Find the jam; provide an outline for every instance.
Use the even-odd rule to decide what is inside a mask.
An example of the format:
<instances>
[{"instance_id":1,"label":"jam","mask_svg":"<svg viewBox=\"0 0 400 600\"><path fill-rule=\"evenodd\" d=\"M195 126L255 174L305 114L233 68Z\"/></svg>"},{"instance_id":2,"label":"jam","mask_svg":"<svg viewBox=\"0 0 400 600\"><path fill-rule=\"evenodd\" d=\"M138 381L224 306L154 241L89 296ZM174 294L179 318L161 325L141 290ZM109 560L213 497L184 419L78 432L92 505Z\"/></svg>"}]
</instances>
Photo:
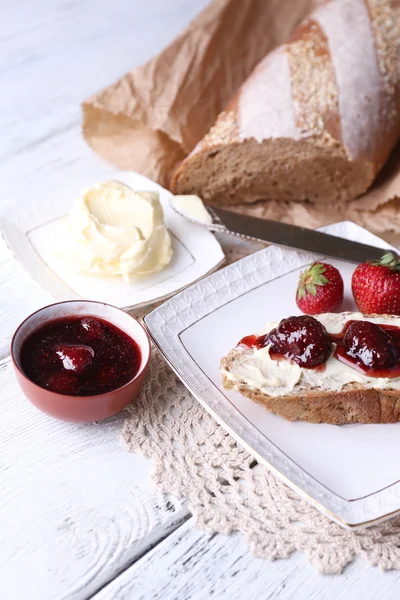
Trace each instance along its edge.
<instances>
[{"instance_id":1,"label":"jam","mask_svg":"<svg viewBox=\"0 0 400 600\"><path fill-rule=\"evenodd\" d=\"M332 351L332 343L336 344L333 357L369 377L390 378L400 377L400 327L392 325L377 324L366 321L351 320L346 322L341 332L337 334L324 334L325 328L319 323L322 329L317 328L314 323L306 322L304 317L290 317L281 321L277 327L267 334L260 336L252 335L244 337L238 344L251 348L259 349L270 345L270 355L273 360L287 359L297 363L302 367L323 370L326 362Z\"/></svg>"},{"instance_id":2,"label":"jam","mask_svg":"<svg viewBox=\"0 0 400 600\"><path fill-rule=\"evenodd\" d=\"M96 317L87 316L85 317L69 317L57 319L40 327L27 337L21 348L21 366L27 377L41 387L60 394L87 396L102 394L118 388L129 382L138 372L141 362L141 352L135 341L125 333L111 323Z\"/></svg>"},{"instance_id":3,"label":"jam","mask_svg":"<svg viewBox=\"0 0 400 600\"><path fill-rule=\"evenodd\" d=\"M257 336L253 334L245 337L239 342L239 345L242 345L251 348L255 348L260 349L266 346L267 345L265 341L266 339L266 335L258 336Z\"/></svg>"},{"instance_id":4,"label":"jam","mask_svg":"<svg viewBox=\"0 0 400 600\"><path fill-rule=\"evenodd\" d=\"M241 344L251 347L261 348L270 345L270 355L276 359L276 356L280 356L294 362L300 366L306 368L314 368L326 362L330 351L330 344L327 332L324 326L316 319L307 315L295 317L295 316L284 319L272 330L268 334L259 337L251 336L242 339Z\"/></svg>"},{"instance_id":5,"label":"jam","mask_svg":"<svg viewBox=\"0 0 400 600\"><path fill-rule=\"evenodd\" d=\"M336 344L336 346L333 356L338 360L360 372L371 377L391 378L400 377L400 328L396 326L382 324L376 325L366 321L348 321L344 326L341 332L337 334L329 334L330 340ZM347 337L354 327L358 329L352 335L354 341L354 337L364 340L364 346L358 356L354 351L355 343L350 344ZM371 328L371 334L359 331L361 325L373 326L375 329L382 330L384 335L377 336L375 331ZM376 359L377 354L379 355L379 363Z\"/></svg>"}]
</instances>

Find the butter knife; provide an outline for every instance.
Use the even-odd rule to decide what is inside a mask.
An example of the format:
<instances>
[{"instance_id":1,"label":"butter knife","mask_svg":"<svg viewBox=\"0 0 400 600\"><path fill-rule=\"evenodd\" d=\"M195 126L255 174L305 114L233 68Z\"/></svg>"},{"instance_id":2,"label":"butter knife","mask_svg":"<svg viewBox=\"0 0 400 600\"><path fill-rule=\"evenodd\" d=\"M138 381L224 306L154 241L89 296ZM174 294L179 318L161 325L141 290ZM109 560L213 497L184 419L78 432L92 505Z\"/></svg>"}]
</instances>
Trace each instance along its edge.
<instances>
[{"instance_id":1,"label":"butter knife","mask_svg":"<svg viewBox=\"0 0 400 600\"><path fill-rule=\"evenodd\" d=\"M223 232L245 238L251 238L282 246L335 258L353 263L380 260L387 250L307 228L245 215L219 208L206 207L211 219L207 222L190 217L171 204L173 209L183 217L207 227L212 232Z\"/></svg>"}]
</instances>

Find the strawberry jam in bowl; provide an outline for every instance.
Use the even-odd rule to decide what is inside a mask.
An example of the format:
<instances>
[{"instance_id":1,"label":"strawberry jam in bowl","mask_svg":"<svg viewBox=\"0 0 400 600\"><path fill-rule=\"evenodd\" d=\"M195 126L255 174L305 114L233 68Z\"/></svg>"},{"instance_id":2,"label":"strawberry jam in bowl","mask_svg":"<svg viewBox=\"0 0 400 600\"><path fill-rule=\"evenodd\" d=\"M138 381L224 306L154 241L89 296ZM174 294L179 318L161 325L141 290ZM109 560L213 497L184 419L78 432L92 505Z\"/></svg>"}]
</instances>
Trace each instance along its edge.
<instances>
[{"instance_id":1,"label":"strawberry jam in bowl","mask_svg":"<svg viewBox=\"0 0 400 600\"><path fill-rule=\"evenodd\" d=\"M147 334L138 321L120 309L100 302L82 301L59 302L43 308L29 316L16 330L11 345L11 355L17 379L26 397L38 408L49 415L63 420L79 422L89 422L101 420L116 414L128 405L136 396L143 382L150 358L150 343Z\"/></svg>"}]
</instances>

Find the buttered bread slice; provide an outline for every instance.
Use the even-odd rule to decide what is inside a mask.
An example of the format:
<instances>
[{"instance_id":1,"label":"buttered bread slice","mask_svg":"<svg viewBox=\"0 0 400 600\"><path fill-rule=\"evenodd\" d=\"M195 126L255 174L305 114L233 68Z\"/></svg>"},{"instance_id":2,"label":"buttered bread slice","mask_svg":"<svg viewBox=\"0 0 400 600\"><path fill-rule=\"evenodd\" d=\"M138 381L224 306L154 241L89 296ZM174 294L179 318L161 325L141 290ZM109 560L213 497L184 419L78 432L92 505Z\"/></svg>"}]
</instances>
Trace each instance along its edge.
<instances>
[{"instance_id":1,"label":"buttered bread slice","mask_svg":"<svg viewBox=\"0 0 400 600\"><path fill-rule=\"evenodd\" d=\"M247 336L221 360L220 370L224 389L236 391L289 420L300 420L318 423L322 422L334 424L358 423L392 423L400 420L400 317L389 315L368 315L347 312L338 314L330 313L312 317L305 315L284 319L279 323L270 321L260 334Z\"/></svg>"}]
</instances>

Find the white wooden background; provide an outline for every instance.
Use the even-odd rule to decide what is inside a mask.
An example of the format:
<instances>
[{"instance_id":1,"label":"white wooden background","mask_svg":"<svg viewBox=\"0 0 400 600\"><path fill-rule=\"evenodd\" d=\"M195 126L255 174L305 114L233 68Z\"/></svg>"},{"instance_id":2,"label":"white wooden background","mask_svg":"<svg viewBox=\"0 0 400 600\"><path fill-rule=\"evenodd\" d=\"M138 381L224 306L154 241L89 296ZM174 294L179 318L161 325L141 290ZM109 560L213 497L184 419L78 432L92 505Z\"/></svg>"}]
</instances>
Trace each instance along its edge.
<instances>
[{"instance_id":1,"label":"white wooden background","mask_svg":"<svg viewBox=\"0 0 400 600\"><path fill-rule=\"evenodd\" d=\"M323 576L316 573L300 554L273 563L253 558L239 536L209 536L196 530L184 502L163 496L150 485L150 462L122 450L118 438L123 416L118 416L104 424L81 426L60 423L39 413L27 402L15 384L9 358L9 340L17 324L33 310L51 301L50 297L28 278L0 241L0 600L123 600L226 599L265 600L274 598L308 600L325 598L386 600L400 597L400 573L383 573L357 560L340 576ZM159 51L207 2L201 0L0 0L0 206L18 196L18 185L37 191L49 181L60 186L78 174L110 169L81 141L79 101Z\"/></svg>"}]
</instances>

